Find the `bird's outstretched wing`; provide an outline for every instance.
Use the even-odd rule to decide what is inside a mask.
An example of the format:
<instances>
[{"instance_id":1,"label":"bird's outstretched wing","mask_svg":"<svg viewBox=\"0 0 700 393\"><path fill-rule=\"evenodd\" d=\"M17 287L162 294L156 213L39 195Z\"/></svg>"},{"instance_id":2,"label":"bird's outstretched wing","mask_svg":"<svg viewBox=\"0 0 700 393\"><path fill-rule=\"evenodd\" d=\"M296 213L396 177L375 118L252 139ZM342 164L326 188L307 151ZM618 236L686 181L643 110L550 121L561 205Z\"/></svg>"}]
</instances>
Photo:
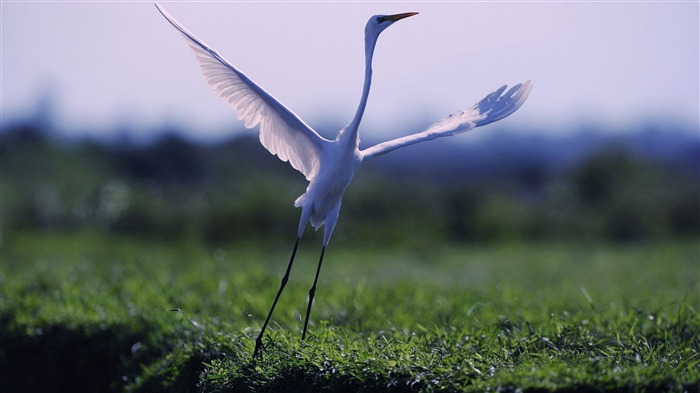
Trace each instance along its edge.
<instances>
[{"instance_id":1,"label":"bird's outstretched wing","mask_svg":"<svg viewBox=\"0 0 700 393\"><path fill-rule=\"evenodd\" d=\"M228 62L213 49L207 45L186 29L160 5L156 4L157 10L184 36L190 47L195 53L203 76L209 87L219 96L227 101L244 123L246 128L252 128L260 124L260 142L271 153L278 156L282 161L287 161L310 181L317 175L320 165L319 160L323 144L329 142L318 134L295 114Z\"/></svg>"},{"instance_id":2,"label":"bird's outstretched wing","mask_svg":"<svg viewBox=\"0 0 700 393\"><path fill-rule=\"evenodd\" d=\"M385 154L398 148L441 137L454 135L468 131L474 128L488 124L504 118L516 111L525 101L533 85L529 81L514 86L506 92L507 86L503 86L487 96L472 107L452 114L432 124L424 131L378 144L374 146L361 151L363 161L379 155Z\"/></svg>"}]
</instances>

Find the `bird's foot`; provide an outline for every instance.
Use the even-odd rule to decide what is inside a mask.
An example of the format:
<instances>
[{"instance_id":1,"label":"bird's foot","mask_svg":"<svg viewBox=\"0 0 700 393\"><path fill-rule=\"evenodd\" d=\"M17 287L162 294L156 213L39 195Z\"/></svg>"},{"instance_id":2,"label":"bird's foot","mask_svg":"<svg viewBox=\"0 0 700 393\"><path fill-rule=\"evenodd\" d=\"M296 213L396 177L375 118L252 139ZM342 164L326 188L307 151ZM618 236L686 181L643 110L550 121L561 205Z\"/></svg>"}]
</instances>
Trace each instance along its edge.
<instances>
[{"instance_id":1,"label":"bird's foot","mask_svg":"<svg viewBox=\"0 0 700 393\"><path fill-rule=\"evenodd\" d=\"M253 358L255 359L259 357L261 358L262 357L262 353L265 349L261 337L258 337L256 341L256 345L253 354Z\"/></svg>"}]
</instances>

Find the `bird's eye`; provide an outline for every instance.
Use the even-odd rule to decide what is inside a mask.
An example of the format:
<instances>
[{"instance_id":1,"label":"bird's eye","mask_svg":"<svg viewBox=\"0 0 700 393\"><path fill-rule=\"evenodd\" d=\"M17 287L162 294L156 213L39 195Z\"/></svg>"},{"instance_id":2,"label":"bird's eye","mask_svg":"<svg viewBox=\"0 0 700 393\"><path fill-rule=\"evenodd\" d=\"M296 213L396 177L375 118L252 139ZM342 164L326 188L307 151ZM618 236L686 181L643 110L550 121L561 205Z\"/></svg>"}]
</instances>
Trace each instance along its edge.
<instances>
[{"instance_id":1,"label":"bird's eye","mask_svg":"<svg viewBox=\"0 0 700 393\"><path fill-rule=\"evenodd\" d=\"M376 17L376 21L379 25L380 24L385 21L385 18L383 17Z\"/></svg>"}]
</instances>

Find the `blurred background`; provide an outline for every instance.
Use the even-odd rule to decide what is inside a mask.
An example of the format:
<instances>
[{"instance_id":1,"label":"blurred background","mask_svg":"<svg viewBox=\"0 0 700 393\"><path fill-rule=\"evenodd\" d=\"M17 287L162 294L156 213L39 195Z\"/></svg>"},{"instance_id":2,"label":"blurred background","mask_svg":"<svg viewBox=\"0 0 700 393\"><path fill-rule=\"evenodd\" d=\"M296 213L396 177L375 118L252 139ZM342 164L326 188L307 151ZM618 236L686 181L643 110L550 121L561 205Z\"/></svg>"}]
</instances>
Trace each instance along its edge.
<instances>
[{"instance_id":1,"label":"blurred background","mask_svg":"<svg viewBox=\"0 0 700 393\"><path fill-rule=\"evenodd\" d=\"M461 244L508 241L592 241L635 242L700 236L699 3L690 3L240 3L175 3L163 4L178 19L326 137L332 137L354 115L363 79L363 27L369 15L416 11L421 15L395 24L380 37L374 64L374 81L362 132L363 147L422 129L447 114L470 106L501 85L533 80L535 86L526 104L510 118L459 136L402 149L363 166L348 189L332 243L346 246L369 245L423 249L448 242ZM307 187L303 176L267 152L257 141L257 130L245 130L231 109L207 89L188 46L150 3L43 3L2 3L2 111L0 141L0 240L7 243L15 233L94 231L166 241L198 241L213 247L264 242L285 248L292 242L300 211L291 204Z\"/></svg>"}]
</instances>

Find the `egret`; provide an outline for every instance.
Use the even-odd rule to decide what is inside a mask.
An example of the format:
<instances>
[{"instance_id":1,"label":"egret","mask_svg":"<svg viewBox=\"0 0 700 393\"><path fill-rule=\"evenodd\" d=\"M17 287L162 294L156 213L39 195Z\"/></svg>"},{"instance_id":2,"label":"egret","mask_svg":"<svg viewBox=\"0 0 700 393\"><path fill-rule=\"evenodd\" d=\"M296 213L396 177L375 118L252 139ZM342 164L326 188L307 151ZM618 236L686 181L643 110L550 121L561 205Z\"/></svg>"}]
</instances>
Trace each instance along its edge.
<instances>
[{"instance_id":1,"label":"egret","mask_svg":"<svg viewBox=\"0 0 700 393\"><path fill-rule=\"evenodd\" d=\"M294 207L301 207L301 214L294 246L286 270L265 321L257 338L253 354L255 358L263 346L264 333L289 277L300 240L308 223L317 229L325 225L321 251L313 283L310 289L301 340L305 338L311 309L325 252L338 218L343 194L360 165L375 157L388 153L398 148L441 137L457 135L504 118L517 110L526 100L532 87L530 81L516 85L509 89L505 85L488 95L472 107L458 111L434 123L421 132L384 142L365 149L360 149L359 125L366 107L372 76L372 59L378 37L385 29L400 20L416 15L416 12L372 16L365 26L365 72L363 88L359 106L351 122L339 132L334 140L324 138L281 103L213 49L186 29L160 5L155 4L159 11L183 36L193 51L207 85L220 97L227 101L247 128L260 127L260 142L272 154L284 161L303 174L309 183L304 194L295 200Z\"/></svg>"}]
</instances>

